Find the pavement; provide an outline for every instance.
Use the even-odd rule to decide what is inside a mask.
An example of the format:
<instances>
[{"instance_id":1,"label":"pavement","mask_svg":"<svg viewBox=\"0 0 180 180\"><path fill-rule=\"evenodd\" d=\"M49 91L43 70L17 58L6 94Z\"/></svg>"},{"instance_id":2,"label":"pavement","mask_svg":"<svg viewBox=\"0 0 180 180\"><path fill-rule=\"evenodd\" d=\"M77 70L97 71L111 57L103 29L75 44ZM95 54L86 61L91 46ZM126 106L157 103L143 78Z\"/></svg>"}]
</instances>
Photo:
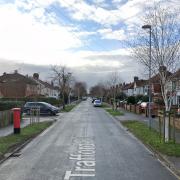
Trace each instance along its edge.
<instances>
[{"instance_id":1,"label":"pavement","mask_svg":"<svg viewBox=\"0 0 180 180\"><path fill-rule=\"evenodd\" d=\"M14 128L13 125L9 125L9 126L2 128L0 128L0 137L6 136L12 134L14 132ZM53 121L58 119L61 115L60 113L55 116L40 116L40 122L47 121ZM21 128L25 127L30 124L30 117L26 115L23 115L23 117L21 123Z\"/></svg>"},{"instance_id":2,"label":"pavement","mask_svg":"<svg viewBox=\"0 0 180 180\"><path fill-rule=\"evenodd\" d=\"M14 130L13 124L11 125L10 125L6 127L0 128L0 137L3 137L11 134L15 131ZM39 122L40 120L40 122L47 121L54 121L58 119L62 114L63 113L59 113L54 116L41 115L40 118ZM23 117L21 121L21 128L25 127L30 124L30 116L25 114L23 114ZM73 104L77 104L81 101L77 100L70 103L73 105ZM59 108L62 109L62 106Z\"/></svg>"},{"instance_id":3,"label":"pavement","mask_svg":"<svg viewBox=\"0 0 180 180\"><path fill-rule=\"evenodd\" d=\"M122 116L117 116L116 119L118 119L120 121L127 121L136 120L144 123L148 125L149 121L149 119L143 115L139 115L132 112L130 112L122 108L118 109L125 114ZM180 157L174 157L163 155L172 166L175 167L176 170L180 172ZM152 128L157 129L155 130L159 131L159 127L158 120L157 118L152 118ZM176 138L176 142L179 143L180 143L180 130L176 130L176 134L175 132Z\"/></svg>"},{"instance_id":4,"label":"pavement","mask_svg":"<svg viewBox=\"0 0 180 180\"><path fill-rule=\"evenodd\" d=\"M113 118L102 108L97 108L93 107L91 101L87 100L82 102L69 113L65 113L49 128L33 140L25 147L19 151L16 155L12 156L2 164L0 166L0 180L146 180L150 180L154 179L161 180L173 180L178 179L167 168L163 166L161 162L138 140L127 131L118 121Z\"/></svg>"}]
</instances>

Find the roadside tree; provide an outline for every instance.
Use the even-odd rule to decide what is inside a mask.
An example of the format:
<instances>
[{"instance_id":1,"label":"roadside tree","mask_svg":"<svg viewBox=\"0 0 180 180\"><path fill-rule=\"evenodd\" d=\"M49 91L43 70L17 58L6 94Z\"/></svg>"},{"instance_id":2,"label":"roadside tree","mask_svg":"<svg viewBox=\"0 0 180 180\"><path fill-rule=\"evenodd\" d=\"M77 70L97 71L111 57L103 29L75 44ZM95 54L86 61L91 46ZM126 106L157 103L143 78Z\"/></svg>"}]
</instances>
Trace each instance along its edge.
<instances>
[{"instance_id":1,"label":"roadside tree","mask_svg":"<svg viewBox=\"0 0 180 180\"><path fill-rule=\"evenodd\" d=\"M172 100L174 93L171 84L171 72L175 72L176 68L179 66L180 62L179 56L180 54L180 38L179 34L180 30L179 21L179 14L177 10L172 8L165 8L160 4L156 4L152 7L148 8L147 12L144 17L143 21L143 25L148 25L152 28L149 29L151 34L151 41L149 39L148 33L141 29L141 33L133 39L137 39L133 43L132 52L133 56L142 64L145 66L148 72L150 67L152 73L158 75L161 88L161 93L165 106L166 113L171 110ZM169 141L169 122L166 117L165 124L165 142ZM150 63L150 55L149 51L150 45L150 41L151 43L151 66Z\"/></svg>"},{"instance_id":2,"label":"roadside tree","mask_svg":"<svg viewBox=\"0 0 180 180\"><path fill-rule=\"evenodd\" d=\"M111 94L111 98L113 99L112 106L113 109L117 108L116 98L118 93L118 86L121 82L121 79L119 74L117 73L119 72L113 72L109 74L107 78L107 85L110 90Z\"/></svg>"},{"instance_id":3,"label":"roadside tree","mask_svg":"<svg viewBox=\"0 0 180 180\"><path fill-rule=\"evenodd\" d=\"M69 93L70 85L72 81L72 73L68 71L67 67L66 66L62 66L60 65L58 66L52 66L51 70L52 70L53 75L52 76L52 80L56 83L59 88L59 92L61 96L62 94L62 99L63 109L65 109L65 98L68 94Z\"/></svg>"},{"instance_id":4,"label":"roadside tree","mask_svg":"<svg viewBox=\"0 0 180 180\"><path fill-rule=\"evenodd\" d=\"M87 86L85 82L76 81L74 84L73 91L76 97L78 97L78 100L84 96L87 96Z\"/></svg>"}]
</instances>

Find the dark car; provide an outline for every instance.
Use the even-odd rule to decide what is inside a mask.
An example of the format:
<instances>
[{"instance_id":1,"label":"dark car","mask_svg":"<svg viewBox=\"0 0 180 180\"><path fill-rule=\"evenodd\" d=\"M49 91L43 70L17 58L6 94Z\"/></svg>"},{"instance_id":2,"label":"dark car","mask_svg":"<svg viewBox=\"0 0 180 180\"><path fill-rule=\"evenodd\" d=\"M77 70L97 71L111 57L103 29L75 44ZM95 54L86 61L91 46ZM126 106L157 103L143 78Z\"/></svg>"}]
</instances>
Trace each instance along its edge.
<instances>
[{"instance_id":1,"label":"dark car","mask_svg":"<svg viewBox=\"0 0 180 180\"><path fill-rule=\"evenodd\" d=\"M94 98L93 96L92 101L93 104L94 102L97 98Z\"/></svg>"},{"instance_id":2,"label":"dark car","mask_svg":"<svg viewBox=\"0 0 180 180\"><path fill-rule=\"evenodd\" d=\"M24 106L23 111L24 113L29 114L30 114L31 107L32 108L39 107L40 109L40 114L55 115L60 112L59 108L56 107L48 103L44 102L27 102Z\"/></svg>"}]
</instances>

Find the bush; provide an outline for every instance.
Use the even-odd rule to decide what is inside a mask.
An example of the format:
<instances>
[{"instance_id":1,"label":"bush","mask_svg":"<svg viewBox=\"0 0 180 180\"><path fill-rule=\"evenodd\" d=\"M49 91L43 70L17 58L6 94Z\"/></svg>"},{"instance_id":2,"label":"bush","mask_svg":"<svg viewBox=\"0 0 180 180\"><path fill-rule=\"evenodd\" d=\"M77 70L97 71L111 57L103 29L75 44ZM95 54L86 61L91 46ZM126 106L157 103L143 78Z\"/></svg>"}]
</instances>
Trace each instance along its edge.
<instances>
[{"instance_id":1,"label":"bush","mask_svg":"<svg viewBox=\"0 0 180 180\"><path fill-rule=\"evenodd\" d=\"M129 96L127 99L127 103L130 104L135 104L136 102L136 100L134 96Z\"/></svg>"},{"instance_id":2,"label":"bush","mask_svg":"<svg viewBox=\"0 0 180 180\"><path fill-rule=\"evenodd\" d=\"M59 105L63 103L59 100L55 98L51 97L47 98L48 97L36 97L38 98L32 97L26 97L22 98L1 98L0 102L12 102L16 103L17 102L24 102L23 106L26 102L40 101L49 103L53 105Z\"/></svg>"},{"instance_id":3,"label":"bush","mask_svg":"<svg viewBox=\"0 0 180 180\"><path fill-rule=\"evenodd\" d=\"M0 111L9 110L13 108L19 107L18 108L24 107L23 106L25 102L23 101L0 101Z\"/></svg>"},{"instance_id":4,"label":"bush","mask_svg":"<svg viewBox=\"0 0 180 180\"><path fill-rule=\"evenodd\" d=\"M145 95L144 97L143 95L142 102L148 102L149 100L149 96Z\"/></svg>"},{"instance_id":5,"label":"bush","mask_svg":"<svg viewBox=\"0 0 180 180\"><path fill-rule=\"evenodd\" d=\"M127 95L125 93L121 92L117 94L116 98L120 100L123 100L127 98Z\"/></svg>"},{"instance_id":6,"label":"bush","mask_svg":"<svg viewBox=\"0 0 180 180\"><path fill-rule=\"evenodd\" d=\"M143 97L143 95L138 95L134 97L136 98L135 99L136 103L139 103L137 102L142 101Z\"/></svg>"},{"instance_id":7,"label":"bush","mask_svg":"<svg viewBox=\"0 0 180 180\"><path fill-rule=\"evenodd\" d=\"M159 105L160 105L164 106L164 102L163 99L156 99L154 102Z\"/></svg>"}]
</instances>

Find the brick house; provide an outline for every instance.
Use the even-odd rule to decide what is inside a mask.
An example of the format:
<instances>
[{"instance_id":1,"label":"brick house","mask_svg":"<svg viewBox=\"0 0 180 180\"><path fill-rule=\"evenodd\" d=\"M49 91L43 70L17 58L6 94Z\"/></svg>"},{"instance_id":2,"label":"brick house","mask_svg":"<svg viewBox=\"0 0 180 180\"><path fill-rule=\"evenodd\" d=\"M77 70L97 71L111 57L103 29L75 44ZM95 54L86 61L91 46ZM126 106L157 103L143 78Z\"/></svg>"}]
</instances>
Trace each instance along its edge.
<instances>
[{"instance_id":1,"label":"brick house","mask_svg":"<svg viewBox=\"0 0 180 180\"><path fill-rule=\"evenodd\" d=\"M37 83L38 95L47 97L51 97L58 98L59 96L59 88L54 86L54 85L51 81L51 84L47 82L45 82L40 79L39 80L39 75L38 73L34 73L33 75L34 76L30 78L33 80Z\"/></svg>"},{"instance_id":2,"label":"brick house","mask_svg":"<svg viewBox=\"0 0 180 180\"><path fill-rule=\"evenodd\" d=\"M161 102L162 98L161 85L160 80L160 76L161 75L157 74L155 75L150 79L151 83L152 97L152 101L156 102L160 100ZM172 76L172 73L168 71L167 70L165 66L161 66L159 71L164 71L164 72L168 78L168 79ZM167 83L168 92L169 91L171 91L172 87L171 89L171 84L170 80L168 80Z\"/></svg>"},{"instance_id":3,"label":"brick house","mask_svg":"<svg viewBox=\"0 0 180 180\"><path fill-rule=\"evenodd\" d=\"M146 80L140 79L139 81L139 78L135 76L134 79L134 89L133 93L135 96L138 95L148 95L148 80Z\"/></svg>"},{"instance_id":4,"label":"brick house","mask_svg":"<svg viewBox=\"0 0 180 180\"><path fill-rule=\"evenodd\" d=\"M176 105L180 106L180 69L178 69L172 76L172 88L174 92L173 103L173 105Z\"/></svg>"},{"instance_id":5,"label":"brick house","mask_svg":"<svg viewBox=\"0 0 180 180\"><path fill-rule=\"evenodd\" d=\"M128 84L123 84L122 90L125 95L126 93L126 96L133 96L134 92L134 83L126 83Z\"/></svg>"},{"instance_id":6,"label":"brick house","mask_svg":"<svg viewBox=\"0 0 180 180\"><path fill-rule=\"evenodd\" d=\"M14 73L10 74L5 73L1 76L0 77L0 91L1 97L19 98L22 97L36 96L37 94L37 83L28 77L18 73L16 70Z\"/></svg>"}]
</instances>

